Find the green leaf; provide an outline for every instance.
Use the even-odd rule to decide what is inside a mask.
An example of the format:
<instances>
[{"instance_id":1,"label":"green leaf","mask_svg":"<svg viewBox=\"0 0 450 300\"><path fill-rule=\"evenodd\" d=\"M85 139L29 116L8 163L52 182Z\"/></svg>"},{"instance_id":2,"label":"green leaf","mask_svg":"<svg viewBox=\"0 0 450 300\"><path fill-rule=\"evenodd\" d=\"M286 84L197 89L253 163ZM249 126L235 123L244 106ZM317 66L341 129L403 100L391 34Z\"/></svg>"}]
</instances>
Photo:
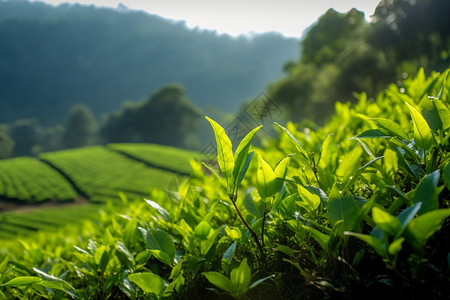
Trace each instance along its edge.
<instances>
[{"instance_id":1,"label":"green leaf","mask_svg":"<svg viewBox=\"0 0 450 300\"><path fill-rule=\"evenodd\" d=\"M360 147L355 147L350 151L344 154L344 156L340 159L340 163L336 171L336 175L343 181L349 179L352 175L353 179L356 176L353 176L356 170L360 167L361 163L361 156L364 150Z\"/></svg>"},{"instance_id":2,"label":"green leaf","mask_svg":"<svg viewBox=\"0 0 450 300\"><path fill-rule=\"evenodd\" d=\"M395 217L381 209L377 207L373 207L372 210L372 217L375 223L381 230L385 232L391 236L397 236L397 235L400 231L402 226L401 222Z\"/></svg>"},{"instance_id":3,"label":"green leaf","mask_svg":"<svg viewBox=\"0 0 450 300\"><path fill-rule=\"evenodd\" d=\"M234 159L232 150L232 146L231 142L229 138L226 134L225 131L219 124L208 117L205 117L210 123L213 128L215 136L217 147L217 157L221 172L226 181L228 187L230 187L232 182L232 175L234 167Z\"/></svg>"},{"instance_id":4,"label":"green leaf","mask_svg":"<svg viewBox=\"0 0 450 300\"><path fill-rule=\"evenodd\" d=\"M145 272L141 273L135 273L128 276L128 279L132 282L139 286L144 292L149 293L156 294L158 297L161 296L164 291L165 287L165 284L163 279L157 275L153 273L148 272Z\"/></svg>"},{"instance_id":5,"label":"green leaf","mask_svg":"<svg viewBox=\"0 0 450 300\"><path fill-rule=\"evenodd\" d=\"M228 187L226 182L218 175L216 171L206 164L207 163L202 162L202 163L214 176L222 185L226 190L227 188Z\"/></svg>"},{"instance_id":6,"label":"green leaf","mask_svg":"<svg viewBox=\"0 0 450 300\"><path fill-rule=\"evenodd\" d=\"M262 126L262 125L258 127L249 132L240 143L237 148L235 154L235 159L234 166L233 175L235 186L238 186L238 182L241 175L243 169L246 164L248 154L251 144L252 141L257 132ZM248 165L247 163L247 167L248 169Z\"/></svg>"},{"instance_id":7,"label":"green leaf","mask_svg":"<svg viewBox=\"0 0 450 300\"><path fill-rule=\"evenodd\" d=\"M289 163L290 163L291 155L285 157L279 162L274 171L275 177L285 179L286 176Z\"/></svg>"},{"instance_id":8,"label":"green leaf","mask_svg":"<svg viewBox=\"0 0 450 300\"><path fill-rule=\"evenodd\" d=\"M251 161L253 157L255 152L253 151L249 153L245 161L244 165L239 174L239 176L236 183L235 188L237 190L239 188L240 184L244 177L247 171Z\"/></svg>"},{"instance_id":9,"label":"green leaf","mask_svg":"<svg viewBox=\"0 0 450 300\"><path fill-rule=\"evenodd\" d=\"M195 236L199 237L201 239L206 239L211 229L211 227L208 222L204 221L201 221L196 227L194 231Z\"/></svg>"},{"instance_id":10,"label":"green leaf","mask_svg":"<svg viewBox=\"0 0 450 300\"><path fill-rule=\"evenodd\" d=\"M225 252L222 258L222 260L226 260L227 262L231 263L232 260L234 256L236 250L236 246L237 244L235 240L228 248Z\"/></svg>"},{"instance_id":11,"label":"green leaf","mask_svg":"<svg viewBox=\"0 0 450 300\"><path fill-rule=\"evenodd\" d=\"M273 123L276 125L286 133L294 144L297 150L300 154L304 156L305 159L309 160L307 151L303 148L303 147L298 141L292 134L290 131L276 122Z\"/></svg>"},{"instance_id":12,"label":"green leaf","mask_svg":"<svg viewBox=\"0 0 450 300\"><path fill-rule=\"evenodd\" d=\"M287 246L280 244L275 244L277 245L276 250L285 254L289 256L289 257L293 257L297 251Z\"/></svg>"},{"instance_id":13,"label":"green leaf","mask_svg":"<svg viewBox=\"0 0 450 300\"><path fill-rule=\"evenodd\" d=\"M371 129L363 132L355 137L351 138L354 139L373 138L389 138L395 136L392 134L386 133L381 131L377 129Z\"/></svg>"},{"instance_id":14,"label":"green leaf","mask_svg":"<svg viewBox=\"0 0 450 300\"><path fill-rule=\"evenodd\" d=\"M9 256L6 256L2 262L0 264L0 274L4 273L7 267L9 260Z\"/></svg>"},{"instance_id":15,"label":"green leaf","mask_svg":"<svg viewBox=\"0 0 450 300\"><path fill-rule=\"evenodd\" d=\"M397 217L401 224L401 230L400 230L395 238L399 237L403 232L406 228L409 223L414 217L419 210L422 204L423 203L419 202L403 210Z\"/></svg>"},{"instance_id":16,"label":"green leaf","mask_svg":"<svg viewBox=\"0 0 450 300\"><path fill-rule=\"evenodd\" d=\"M450 208L445 209L441 209L428 212L412 220L408 225L405 231L404 235L409 244L413 247L415 251L420 253L423 249L427 241L433 234L439 230L444 222L450 215Z\"/></svg>"},{"instance_id":17,"label":"green leaf","mask_svg":"<svg viewBox=\"0 0 450 300\"><path fill-rule=\"evenodd\" d=\"M225 231L228 236L233 240L237 240L241 238L242 236L242 235L241 231L237 228L230 228L229 226L225 226Z\"/></svg>"},{"instance_id":18,"label":"green leaf","mask_svg":"<svg viewBox=\"0 0 450 300\"><path fill-rule=\"evenodd\" d=\"M148 204L154 209L162 216L165 221L168 221L169 219L169 214L167 210L166 210L157 203L151 200L147 199L145 199L146 203Z\"/></svg>"},{"instance_id":19,"label":"green leaf","mask_svg":"<svg viewBox=\"0 0 450 300\"><path fill-rule=\"evenodd\" d=\"M436 170L423 178L422 179L416 189L414 199L414 203L422 202L422 205L418 213L419 215L439 208L439 200L438 198L439 190L437 187L439 180L440 175L440 171Z\"/></svg>"},{"instance_id":20,"label":"green leaf","mask_svg":"<svg viewBox=\"0 0 450 300\"><path fill-rule=\"evenodd\" d=\"M346 235L354 236L361 240L365 242L375 250L380 256L385 257L386 255L385 251L383 250L383 246L381 241L375 237L374 236L357 233L347 231L343 234Z\"/></svg>"},{"instance_id":21,"label":"green leaf","mask_svg":"<svg viewBox=\"0 0 450 300\"><path fill-rule=\"evenodd\" d=\"M275 182L276 178L274 173L272 169L263 159L259 153L258 156L258 161L257 182L257 186L258 192L262 199L264 199L273 196L275 192L274 187L275 189Z\"/></svg>"},{"instance_id":22,"label":"green leaf","mask_svg":"<svg viewBox=\"0 0 450 300\"><path fill-rule=\"evenodd\" d=\"M257 200L253 199L252 192L253 188L250 188L246 193L246 194L243 201L244 205L248 212L257 217L258 219L263 217L265 204L263 200L259 199Z\"/></svg>"},{"instance_id":23,"label":"green leaf","mask_svg":"<svg viewBox=\"0 0 450 300\"><path fill-rule=\"evenodd\" d=\"M15 287L28 285L42 281L42 279L38 277L34 276L19 276L1 285L4 286L11 286Z\"/></svg>"},{"instance_id":24,"label":"green leaf","mask_svg":"<svg viewBox=\"0 0 450 300\"><path fill-rule=\"evenodd\" d=\"M266 280L272 278L273 276L274 275L270 275L266 277L265 277L255 281L255 282L250 285L248 289L252 289L260 284Z\"/></svg>"},{"instance_id":25,"label":"green leaf","mask_svg":"<svg viewBox=\"0 0 450 300\"><path fill-rule=\"evenodd\" d=\"M164 263L168 264L172 266L175 255L175 246L172 237L166 232L159 229L149 229L148 231L143 228L138 227L142 234L145 240L149 250L151 250L155 257Z\"/></svg>"},{"instance_id":26,"label":"green leaf","mask_svg":"<svg viewBox=\"0 0 450 300\"><path fill-rule=\"evenodd\" d=\"M324 251L328 251L328 245L330 238L330 236L321 232L314 228L309 226L301 225L301 227L309 232L310 232L311 236L316 240Z\"/></svg>"},{"instance_id":27,"label":"green leaf","mask_svg":"<svg viewBox=\"0 0 450 300\"><path fill-rule=\"evenodd\" d=\"M418 147L425 151L429 150L433 146L435 141L427 122L424 118L420 112L419 112L413 107L410 104L406 103L410 111L411 116L413 121L414 131L414 139Z\"/></svg>"},{"instance_id":28,"label":"green leaf","mask_svg":"<svg viewBox=\"0 0 450 300\"><path fill-rule=\"evenodd\" d=\"M443 172L443 178L444 182L448 189L450 189L450 163L449 163L444 167Z\"/></svg>"},{"instance_id":29,"label":"green leaf","mask_svg":"<svg viewBox=\"0 0 450 300\"><path fill-rule=\"evenodd\" d=\"M207 280L217 287L230 293L232 293L234 290L231 280L222 274L217 272L203 272L202 275L206 277Z\"/></svg>"},{"instance_id":30,"label":"green leaf","mask_svg":"<svg viewBox=\"0 0 450 300\"><path fill-rule=\"evenodd\" d=\"M397 137L404 140L409 140L409 138L407 134L400 125L393 121L388 119L378 118L373 118L372 121L385 133L391 136Z\"/></svg>"},{"instance_id":31,"label":"green leaf","mask_svg":"<svg viewBox=\"0 0 450 300\"><path fill-rule=\"evenodd\" d=\"M393 256L397 256L400 251L401 251L402 247L402 245L405 239L404 237L400 237L391 243L388 248L388 253Z\"/></svg>"},{"instance_id":32,"label":"green leaf","mask_svg":"<svg viewBox=\"0 0 450 300\"><path fill-rule=\"evenodd\" d=\"M298 185L298 193L302 200L302 202L301 206L305 208L306 210L310 212L317 209L320 205L321 201L320 197L316 194L311 193L309 190L301 185Z\"/></svg>"},{"instance_id":33,"label":"green leaf","mask_svg":"<svg viewBox=\"0 0 450 300\"><path fill-rule=\"evenodd\" d=\"M355 196L347 195L339 198L330 198L328 202L328 215L333 225L342 219L344 226L344 230L349 231L353 230L356 225L358 220L359 212L362 206L360 202L356 201Z\"/></svg>"},{"instance_id":34,"label":"green leaf","mask_svg":"<svg viewBox=\"0 0 450 300\"><path fill-rule=\"evenodd\" d=\"M251 271L247 263L247 258L244 258L241 262L238 268L232 270L230 276L231 282L233 285L236 292L241 293L245 292L247 289L251 280Z\"/></svg>"}]
</instances>

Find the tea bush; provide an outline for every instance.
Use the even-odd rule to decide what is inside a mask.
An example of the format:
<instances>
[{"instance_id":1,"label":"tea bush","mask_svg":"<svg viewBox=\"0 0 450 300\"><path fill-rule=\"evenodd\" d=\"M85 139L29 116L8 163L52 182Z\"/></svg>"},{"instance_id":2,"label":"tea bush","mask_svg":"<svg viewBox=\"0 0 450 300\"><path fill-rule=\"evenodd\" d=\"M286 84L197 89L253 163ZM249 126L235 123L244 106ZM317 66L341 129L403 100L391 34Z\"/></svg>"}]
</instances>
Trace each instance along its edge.
<instances>
[{"instance_id":1,"label":"tea bush","mask_svg":"<svg viewBox=\"0 0 450 300\"><path fill-rule=\"evenodd\" d=\"M222 127L209 118L217 141L217 168L191 161L193 176L168 192L153 191L149 200L130 203L122 196L126 209L118 209L110 205L101 214L99 222L87 222L79 227L68 227L53 235L39 233L34 238L20 241L19 245L3 250L0 265L0 297L30 299L46 298L51 299L162 299L208 299L212 298L261 299L374 298L379 296L407 298L443 298L449 295L449 209L450 161L448 138L450 125L448 71L428 77L421 70L415 77L405 80L400 86L392 85L372 101L363 93L358 96L358 104L336 103L336 114L324 127L298 129L295 124L275 125L281 135L263 149L252 148L251 144L260 127L254 129L243 139L234 152L230 141Z\"/></svg>"}]
</instances>

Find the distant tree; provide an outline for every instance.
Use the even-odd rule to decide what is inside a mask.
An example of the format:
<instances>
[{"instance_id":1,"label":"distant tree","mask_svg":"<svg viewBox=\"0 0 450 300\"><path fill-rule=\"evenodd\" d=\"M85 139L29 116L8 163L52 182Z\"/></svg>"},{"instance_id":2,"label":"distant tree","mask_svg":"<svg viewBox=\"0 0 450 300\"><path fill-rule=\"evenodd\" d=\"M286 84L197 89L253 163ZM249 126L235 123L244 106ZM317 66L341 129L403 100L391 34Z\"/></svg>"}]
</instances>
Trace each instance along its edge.
<instances>
[{"instance_id":1,"label":"distant tree","mask_svg":"<svg viewBox=\"0 0 450 300\"><path fill-rule=\"evenodd\" d=\"M199 109L185 96L185 92L182 86L178 84L172 84L164 87L154 93L147 101L141 102L135 104L127 103L121 112L116 112L109 117L101 131L101 135L106 142L145 142L169 145L180 147L193 147L192 142L199 124L201 114Z\"/></svg>"},{"instance_id":2,"label":"distant tree","mask_svg":"<svg viewBox=\"0 0 450 300\"><path fill-rule=\"evenodd\" d=\"M0 132L0 159L11 157L13 153L14 147L14 142L6 133Z\"/></svg>"},{"instance_id":3,"label":"distant tree","mask_svg":"<svg viewBox=\"0 0 450 300\"><path fill-rule=\"evenodd\" d=\"M424 67L429 70L434 69L442 70L448 67L450 63L450 1L446 0L390 0L380 2L375 11L374 16L373 33L370 38L371 44L387 53L391 61L397 64L402 61L401 67L405 68L405 62L411 65L412 71L414 71L419 67ZM406 70L398 70L403 72Z\"/></svg>"},{"instance_id":4,"label":"distant tree","mask_svg":"<svg viewBox=\"0 0 450 300\"><path fill-rule=\"evenodd\" d=\"M43 129L42 138L40 144L40 151L46 151L44 152L60 150L64 148L64 147L62 143L62 138L64 131L64 126L60 125L59 125L52 127Z\"/></svg>"},{"instance_id":5,"label":"distant tree","mask_svg":"<svg viewBox=\"0 0 450 300\"><path fill-rule=\"evenodd\" d=\"M16 121L10 125L10 131L9 136L13 139L15 143L14 150L14 155L17 156L33 155L35 147L37 147L40 140L42 131L38 121L35 119L22 119Z\"/></svg>"},{"instance_id":6,"label":"distant tree","mask_svg":"<svg viewBox=\"0 0 450 300\"><path fill-rule=\"evenodd\" d=\"M64 147L68 148L72 148L85 146L93 143L95 134L97 130L97 124L93 115L87 106L83 104L78 104L73 106L68 116L62 138Z\"/></svg>"}]
</instances>

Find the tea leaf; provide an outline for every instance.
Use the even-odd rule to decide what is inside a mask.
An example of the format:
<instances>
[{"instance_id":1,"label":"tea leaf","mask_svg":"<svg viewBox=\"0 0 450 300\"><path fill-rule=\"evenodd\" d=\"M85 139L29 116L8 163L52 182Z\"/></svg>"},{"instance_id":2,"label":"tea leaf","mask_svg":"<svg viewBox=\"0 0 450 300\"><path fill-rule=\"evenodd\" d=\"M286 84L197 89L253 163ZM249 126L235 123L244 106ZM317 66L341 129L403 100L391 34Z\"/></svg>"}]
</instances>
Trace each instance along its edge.
<instances>
[{"instance_id":1,"label":"tea leaf","mask_svg":"<svg viewBox=\"0 0 450 300\"><path fill-rule=\"evenodd\" d=\"M421 208L418 213L419 215L439 208L439 203L438 196L439 190L437 187L439 180L440 175L440 171L437 170L429 174L422 179L416 189L414 199L415 203L421 202L422 204Z\"/></svg>"},{"instance_id":2,"label":"tea leaf","mask_svg":"<svg viewBox=\"0 0 450 300\"><path fill-rule=\"evenodd\" d=\"M444 222L450 215L450 208L445 209L441 209L428 212L412 220L408 225L406 229L404 234L409 244L418 252L422 251L427 241L433 234L439 230Z\"/></svg>"},{"instance_id":3,"label":"tea leaf","mask_svg":"<svg viewBox=\"0 0 450 300\"><path fill-rule=\"evenodd\" d=\"M235 188L236 190L239 188L240 184L244 177L247 171L251 161L253 157L255 152L253 151L247 155L247 156L244 164L235 183Z\"/></svg>"},{"instance_id":4,"label":"tea leaf","mask_svg":"<svg viewBox=\"0 0 450 300\"><path fill-rule=\"evenodd\" d=\"M201 239L206 239L208 235L211 230L211 227L208 222L204 221L201 221L196 227L194 231L195 236L199 237Z\"/></svg>"},{"instance_id":5,"label":"tea leaf","mask_svg":"<svg viewBox=\"0 0 450 300\"><path fill-rule=\"evenodd\" d=\"M247 163L247 169L248 167L247 158L251 143L258 130L262 127L262 125L258 127L249 132L240 143L237 148L235 154L235 160L234 164L233 177L235 181L235 185L237 186L238 184L238 180L241 176L242 171Z\"/></svg>"},{"instance_id":6,"label":"tea leaf","mask_svg":"<svg viewBox=\"0 0 450 300\"><path fill-rule=\"evenodd\" d=\"M234 159L232 149L232 145L230 140L226 134L225 131L218 123L207 117L205 117L210 123L213 128L215 136L217 147L217 158L222 174L226 181L228 188L232 181L232 174L234 166Z\"/></svg>"},{"instance_id":7,"label":"tea leaf","mask_svg":"<svg viewBox=\"0 0 450 300\"><path fill-rule=\"evenodd\" d=\"M409 138L407 134L400 125L393 121L388 119L380 118L375 118L371 119L379 128L390 136L398 137L399 138L405 140L409 140Z\"/></svg>"},{"instance_id":8,"label":"tea leaf","mask_svg":"<svg viewBox=\"0 0 450 300\"><path fill-rule=\"evenodd\" d=\"M376 225L382 230L388 234L392 236L396 236L401 229L402 225L400 221L395 217L391 215L383 210L377 207L373 207L372 210L372 217Z\"/></svg>"},{"instance_id":9,"label":"tea leaf","mask_svg":"<svg viewBox=\"0 0 450 300\"><path fill-rule=\"evenodd\" d=\"M164 231L157 229L149 229L148 231L143 228L138 227L142 234L147 245L149 250L151 250L155 257L164 263L168 264L172 266L175 255L175 246L171 236Z\"/></svg>"},{"instance_id":10,"label":"tea leaf","mask_svg":"<svg viewBox=\"0 0 450 300\"><path fill-rule=\"evenodd\" d=\"M383 246L381 241L375 237L374 236L357 233L347 231L343 233L346 235L349 235L354 236L365 242L375 250L379 255L384 257L386 254L384 250L383 251Z\"/></svg>"},{"instance_id":11,"label":"tea leaf","mask_svg":"<svg viewBox=\"0 0 450 300\"><path fill-rule=\"evenodd\" d=\"M290 131L276 122L274 122L274 124L284 131L288 136L291 140L300 154L306 159L309 160L308 155L308 154L304 148L292 134Z\"/></svg>"},{"instance_id":12,"label":"tea leaf","mask_svg":"<svg viewBox=\"0 0 450 300\"><path fill-rule=\"evenodd\" d=\"M332 223L335 224L342 219L344 226L344 230L349 231L353 230L358 220L359 212L361 208L361 204L351 195L347 195L339 198L330 198L328 202L328 216Z\"/></svg>"},{"instance_id":13,"label":"tea leaf","mask_svg":"<svg viewBox=\"0 0 450 300\"><path fill-rule=\"evenodd\" d=\"M235 290L239 293L243 292L247 289L249 284L251 280L251 271L247 263L247 258L244 258L241 262L238 268L232 270L230 276L230 278Z\"/></svg>"},{"instance_id":14,"label":"tea leaf","mask_svg":"<svg viewBox=\"0 0 450 300\"><path fill-rule=\"evenodd\" d=\"M258 157L258 161L257 182L257 188L259 194L263 200L274 195L275 191L275 182L276 178L274 173L272 169L264 160L259 153Z\"/></svg>"},{"instance_id":15,"label":"tea leaf","mask_svg":"<svg viewBox=\"0 0 450 300\"><path fill-rule=\"evenodd\" d=\"M450 189L450 163L449 163L444 167L443 174L443 178L444 182L448 189Z\"/></svg>"},{"instance_id":16,"label":"tea leaf","mask_svg":"<svg viewBox=\"0 0 450 300\"><path fill-rule=\"evenodd\" d=\"M13 286L15 287L28 285L42 281L42 279L38 277L34 276L19 276L1 285L4 286Z\"/></svg>"},{"instance_id":17,"label":"tea leaf","mask_svg":"<svg viewBox=\"0 0 450 300\"><path fill-rule=\"evenodd\" d=\"M202 275L206 277L207 280L217 287L230 293L234 291L234 288L232 283L231 280L222 274L217 272L203 272Z\"/></svg>"},{"instance_id":18,"label":"tea leaf","mask_svg":"<svg viewBox=\"0 0 450 300\"><path fill-rule=\"evenodd\" d=\"M330 236L323 233L314 228L309 226L301 225L301 227L309 232L310 232L311 236L317 241L322 248L323 250L328 251L328 244L330 240Z\"/></svg>"},{"instance_id":19,"label":"tea leaf","mask_svg":"<svg viewBox=\"0 0 450 300\"><path fill-rule=\"evenodd\" d=\"M165 284L163 279L157 275L153 273L148 272L145 272L141 273L135 273L128 276L128 279L132 282L139 286L144 292L149 293L156 294L158 297L161 296L164 291L165 287Z\"/></svg>"},{"instance_id":20,"label":"tea leaf","mask_svg":"<svg viewBox=\"0 0 450 300\"><path fill-rule=\"evenodd\" d=\"M419 148L425 151L429 150L433 146L435 142L434 138L428 125L428 124L422 115L413 107L410 104L406 103L410 111L411 116L413 120L414 130L414 139Z\"/></svg>"}]
</instances>

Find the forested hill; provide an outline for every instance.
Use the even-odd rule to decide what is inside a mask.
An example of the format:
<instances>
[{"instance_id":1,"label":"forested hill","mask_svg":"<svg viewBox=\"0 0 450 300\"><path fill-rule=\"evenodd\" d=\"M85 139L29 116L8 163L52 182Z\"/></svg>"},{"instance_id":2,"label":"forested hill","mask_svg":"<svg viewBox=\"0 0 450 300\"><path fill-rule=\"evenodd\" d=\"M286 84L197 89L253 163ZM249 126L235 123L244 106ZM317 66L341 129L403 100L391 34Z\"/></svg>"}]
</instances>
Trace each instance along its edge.
<instances>
[{"instance_id":1,"label":"forested hill","mask_svg":"<svg viewBox=\"0 0 450 300\"><path fill-rule=\"evenodd\" d=\"M298 57L299 47L298 39L288 39L276 33L258 35L252 38L235 38L210 31L188 29L183 22L176 22L142 12L123 9L112 9L66 4L57 7L37 2L15 1L0 1L0 123L6 123L20 118L37 117L42 124L50 125L62 121L73 104L81 102L87 104L97 116L118 109L125 100L133 101L146 98L155 90L168 83L177 82L184 86L187 94L195 104L203 108L213 106L229 112L234 111L242 101L256 96L267 84L280 76L285 62Z\"/></svg>"}]
</instances>

